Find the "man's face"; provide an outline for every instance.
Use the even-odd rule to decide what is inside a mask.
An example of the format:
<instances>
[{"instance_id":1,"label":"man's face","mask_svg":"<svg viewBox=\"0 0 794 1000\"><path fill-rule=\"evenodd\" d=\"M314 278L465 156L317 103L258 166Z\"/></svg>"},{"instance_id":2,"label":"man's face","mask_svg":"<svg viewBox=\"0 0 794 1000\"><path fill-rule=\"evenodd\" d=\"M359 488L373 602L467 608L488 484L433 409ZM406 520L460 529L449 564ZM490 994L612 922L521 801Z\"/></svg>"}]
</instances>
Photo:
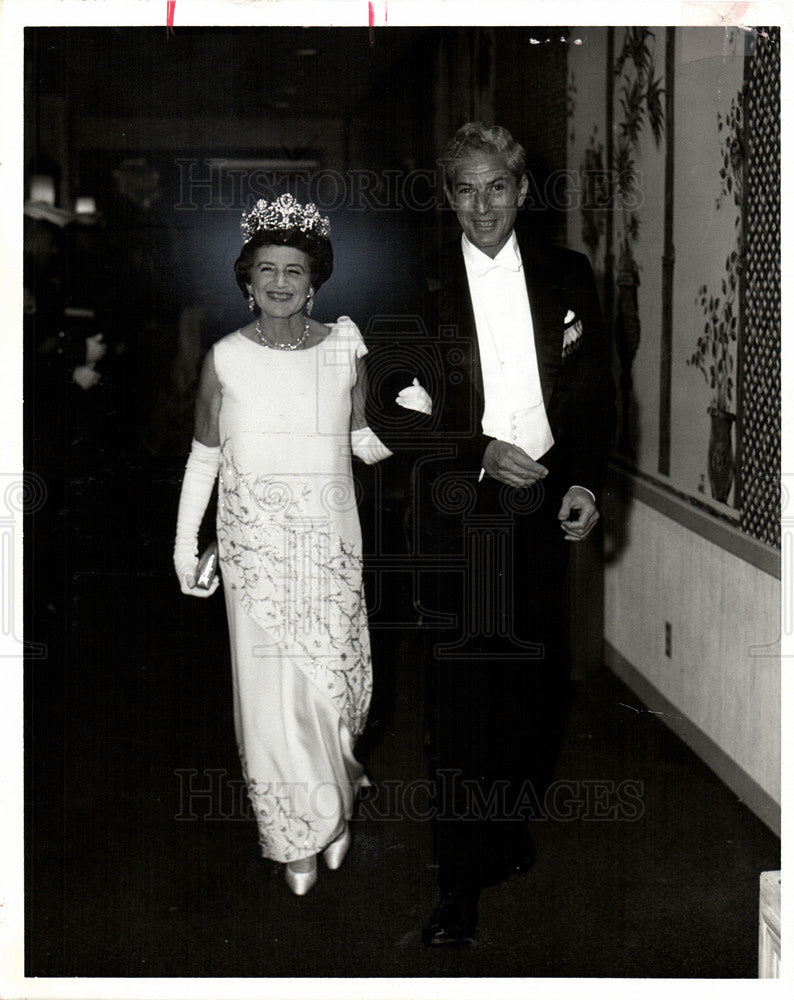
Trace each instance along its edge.
<instances>
[{"instance_id":1,"label":"man's face","mask_svg":"<svg viewBox=\"0 0 794 1000\"><path fill-rule=\"evenodd\" d=\"M463 230L470 242L491 258L495 257L506 243L513 229L518 209L523 203L527 192L528 182L525 175L518 184L502 155L483 151L473 151L457 164L451 184L445 188L447 197Z\"/></svg>"}]
</instances>

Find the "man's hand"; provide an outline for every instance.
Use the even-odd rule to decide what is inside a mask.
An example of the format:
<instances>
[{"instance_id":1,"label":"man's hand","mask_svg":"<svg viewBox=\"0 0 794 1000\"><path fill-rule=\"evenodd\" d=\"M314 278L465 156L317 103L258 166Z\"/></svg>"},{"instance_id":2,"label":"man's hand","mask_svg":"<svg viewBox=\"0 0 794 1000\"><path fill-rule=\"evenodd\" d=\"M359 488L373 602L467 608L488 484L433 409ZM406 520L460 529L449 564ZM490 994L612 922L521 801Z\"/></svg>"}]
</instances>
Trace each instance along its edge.
<instances>
[{"instance_id":1,"label":"man's hand","mask_svg":"<svg viewBox=\"0 0 794 1000\"><path fill-rule=\"evenodd\" d=\"M579 541L588 537L600 517L592 496L584 489L574 486L564 495L558 517L565 532L564 539L574 541Z\"/></svg>"},{"instance_id":2,"label":"man's hand","mask_svg":"<svg viewBox=\"0 0 794 1000\"><path fill-rule=\"evenodd\" d=\"M518 488L528 486L545 478L549 472L547 468L531 459L527 453L520 448L507 442L496 439L489 443L483 455L482 465L488 475L502 482Z\"/></svg>"},{"instance_id":3,"label":"man's hand","mask_svg":"<svg viewBox=\"0 0 794 1000\"><path fill-rule=\"evenodd\" d=\"M93 336L85 338L86 348L86 365L92 366L103 359L107 352L107 346L103 341L103 334L99 333Z\"/></svg>"},{"instance_id":4,"label":"man's hand","mask_svg":"<svg viewBox=\"0 0 794 1000\"><path fill-rule=\"evenodd\" d=\"M80 365L75 368L72 373L72 380L84 390L87 390L98 384L101 379L101 374L89 365Z\"/></svg>"}]
</instances>

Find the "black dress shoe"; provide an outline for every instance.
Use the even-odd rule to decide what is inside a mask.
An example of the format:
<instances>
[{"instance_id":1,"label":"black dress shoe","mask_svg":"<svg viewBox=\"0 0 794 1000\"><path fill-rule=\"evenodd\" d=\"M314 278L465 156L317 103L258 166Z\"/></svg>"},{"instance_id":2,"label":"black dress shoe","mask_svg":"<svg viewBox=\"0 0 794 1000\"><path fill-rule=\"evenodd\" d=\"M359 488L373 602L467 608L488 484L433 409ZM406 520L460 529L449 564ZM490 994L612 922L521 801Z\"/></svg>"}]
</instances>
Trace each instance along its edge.
<instances>
[{"instance_id":1,"label":"black dress shoe","mask_svg":"<svg viewBox=\"0 0 794 1000\"><path fill-rule=\"evenodd\" d=\"M466 888L454 888L443 893L427 924L422 929L422 942L428 946L437 946L470 944L474 939L474 932L476 924L478 891Z\"/></svg>"}]
</instances>

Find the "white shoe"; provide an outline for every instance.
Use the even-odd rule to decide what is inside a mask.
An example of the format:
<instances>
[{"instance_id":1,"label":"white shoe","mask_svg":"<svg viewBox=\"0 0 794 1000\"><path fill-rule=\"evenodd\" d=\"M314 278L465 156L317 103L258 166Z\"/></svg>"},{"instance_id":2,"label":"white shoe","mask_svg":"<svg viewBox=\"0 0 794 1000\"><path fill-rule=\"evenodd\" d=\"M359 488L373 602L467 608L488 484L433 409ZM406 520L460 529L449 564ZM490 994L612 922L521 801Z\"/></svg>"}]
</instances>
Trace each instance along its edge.
<instances>
[{"instance_id":1,"label":"white shoe","mask_svg":"<svg viewBox=\"0 0 794 1000\"><path fill-rule=\"evenodd\" d=\"M329 869L333 870L340 869L352 841L349 825L345 823L345 827L341 834L324 849L323 856L326 864Z\"/></svg>"},{"instance_id":2,"label":"white shoe","mask_svg":"<svg viewBox=\"0 0 794 1000\"><path fill-rule=\"evenodd\" d=\"M288 863L285 866L285 881L292 892L296 895L301 896L307 894L316 883L318 878L316 855Z\"/></svg>"}]
</instances>

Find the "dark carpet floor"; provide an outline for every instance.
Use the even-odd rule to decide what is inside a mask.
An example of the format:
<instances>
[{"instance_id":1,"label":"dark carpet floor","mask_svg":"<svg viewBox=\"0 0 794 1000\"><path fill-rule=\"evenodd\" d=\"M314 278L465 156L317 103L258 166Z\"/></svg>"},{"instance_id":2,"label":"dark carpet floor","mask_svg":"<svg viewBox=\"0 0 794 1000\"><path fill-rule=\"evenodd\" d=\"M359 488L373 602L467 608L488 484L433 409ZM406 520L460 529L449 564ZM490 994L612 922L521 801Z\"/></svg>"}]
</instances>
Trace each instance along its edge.
<instances>
[{"instance_id":1,"label":"dark carpet floor","mask_svg":"<svg viewBox=\"0 0 794 1000\"><path fill-rule=\"evenodd\" d=\"M468 949L425 950L418 929L435 901L431 829L427 819L419 651L415 631L389 623L388 604L373 629L376 697L364 749L374 785L354 825L354 845L341 871L322 871L318 886L304 899L291 896L276 865L259 859L255 827L247 812L232 731L228 648L222 596L200 602L180 596L169 560L180 477L154 464L73 480L56 544L37 568L27 636L47 643L48 656L28 664L26 682L26 975L41 977L756 977L758 873L779 867L779 840L610 672L576 682L564 745L542 817L533 823L539 858L533 870L483 892L477 943Z\"/></svg>"}]
</instances>

